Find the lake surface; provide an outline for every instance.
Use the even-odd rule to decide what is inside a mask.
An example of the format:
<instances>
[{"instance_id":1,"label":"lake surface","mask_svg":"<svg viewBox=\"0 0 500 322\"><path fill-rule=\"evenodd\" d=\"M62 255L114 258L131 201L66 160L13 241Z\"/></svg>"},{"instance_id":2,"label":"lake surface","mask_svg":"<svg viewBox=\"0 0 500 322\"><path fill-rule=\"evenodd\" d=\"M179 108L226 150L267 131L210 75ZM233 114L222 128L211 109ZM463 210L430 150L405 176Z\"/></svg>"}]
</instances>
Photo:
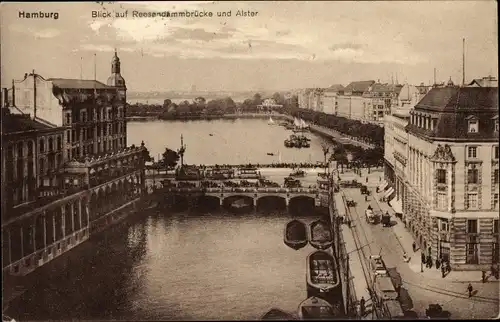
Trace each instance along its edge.
<instances>
[{"instance_id":1,"label":"lake surface","mask_svg":"<svg viewBox=\"0 0 500 322\"><path fill-rule=\"evenodd\" d=\"M155 160L165 151L165 147L176 150L180 147L180 136L183 135L184 142L187 146L184 159L185 163L192 164L236 164L259 163L278 163L280 153L282 162L323 162L323 156L321 145L323 139L310 133L305 134L311 139L311 147L302 149L284 148L284 141L293 132L277 125L272 126L267 124L267 120L259 119L237 119L238 120L188 121L163 121L127 122L128 144L139 144L143 140ZM266 155L273 152L274 156Z\"/></svg>"},{"instance_id":2,"label":"lake surface","mask_svg":"<svg viewBox=\"0 0 500 322\"><path fill-rule=\"evenodd\" d=\"M122 320L214 320L222 319L255 320L274 307L296 315L298 304L307 297L306 278L306 257L314 249L309 245L297 252L283 243L284 225L293 218L287 212L236 214L219 211L212 213L165 212L144 212L93 238L60 259L41 268L37 285L11 304L6 313L17 320L117 319ZM266 152L282 150L282 160L297 161L321 160L322 154L318 139L312 137L311 149L284 149L283 140L290 133L277 126L268 126L265 120L247 120L223 121L167 122L130 122L128 126L129 144L139 144L143 139L153 155L163 151L165 146L178 147L181 132L187 145L186 163L220 163L273 162ZM311 208L293 216L308 222L318 217Z\"/></svg>"}]
</instances>

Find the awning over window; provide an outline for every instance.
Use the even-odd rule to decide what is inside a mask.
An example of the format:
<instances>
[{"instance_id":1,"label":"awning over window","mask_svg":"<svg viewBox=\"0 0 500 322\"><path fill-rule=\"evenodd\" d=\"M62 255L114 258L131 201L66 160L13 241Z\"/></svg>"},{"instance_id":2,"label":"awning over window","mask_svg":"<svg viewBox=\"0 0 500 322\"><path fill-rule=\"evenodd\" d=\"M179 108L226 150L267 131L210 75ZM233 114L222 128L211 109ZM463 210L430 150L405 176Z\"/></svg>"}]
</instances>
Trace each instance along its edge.
<instances>
[{"instance_id":1,"label":"awning over window","mask_svg":"<svg viewBox=\"0 0 500 322\"><path fill-rule=\"evenodd\" d=\"M388 182L384 180L380 186L379 187L379 191L382 191L387 187L388 183Z\"/></svg>"},{"instance_id":2,"label":"awning over window","mask_svg":"<svg viewBox=\"0 0 500 322\"><path fill-rule=\"evenodd\" d=\"M390 201L390 204L392 208L393 208L396 213L403 213L402 209L402 205L401 201L394 198L394 199Z\"/></svg>"},{"instance_id":3,"label":"awning over window","mask_svg":"<svg viewBox=\"0 0 500 322\"><path fill-rule=\"evenodd\" d=\"M394 193L395 189L394 191L394 188L390 187L386 192L384 195L384 196L387 200L391 194Z\"/></svg>"}]
</instances>

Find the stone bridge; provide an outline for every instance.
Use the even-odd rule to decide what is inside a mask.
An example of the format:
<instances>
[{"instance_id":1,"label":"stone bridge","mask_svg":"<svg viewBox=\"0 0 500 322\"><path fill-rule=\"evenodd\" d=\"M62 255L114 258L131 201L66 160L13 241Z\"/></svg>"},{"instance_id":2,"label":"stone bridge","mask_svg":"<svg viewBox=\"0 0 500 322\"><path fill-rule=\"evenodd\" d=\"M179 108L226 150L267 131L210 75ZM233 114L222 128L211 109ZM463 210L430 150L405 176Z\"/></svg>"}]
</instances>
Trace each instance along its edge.
<instances>
[{"instance_id":1,"label":"stone bridge","mask_svg":"<svg viewBox=\"0 0 500 322\"><path fill-rule=\"evenodd\" d=\"M225 199L233 197L245 197L253 200L253 206L256 206L258 200L267 197L275 197L284 199L288 207L290 200L297 198L310 198L314 200L316 206L320 206L320 191L315 188L255 188L251 187L227 188L185 188L167 187L162 189L162 192L172 194L179 194L195 196L204 196L218 198L220 202L220 205L223 205Z\"/></svg>"}]
</instances>

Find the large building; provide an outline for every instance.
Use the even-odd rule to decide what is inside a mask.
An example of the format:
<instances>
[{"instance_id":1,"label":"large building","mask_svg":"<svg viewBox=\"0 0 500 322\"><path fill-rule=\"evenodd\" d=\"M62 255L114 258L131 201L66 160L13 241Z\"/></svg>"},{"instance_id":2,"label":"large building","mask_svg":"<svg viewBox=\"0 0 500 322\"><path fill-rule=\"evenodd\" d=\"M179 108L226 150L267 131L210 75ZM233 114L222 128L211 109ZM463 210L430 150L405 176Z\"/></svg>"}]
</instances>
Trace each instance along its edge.
<instances>
[{"instance_id":1,"label":"large building","mask_svg":"<svg viewBox=\"0 0 500 322\"><path fill-rule=\"evenodd\" d=\"M390 113L392 107L397 105L397 99L403 85L394 85L375 83L369 87L367 91L362 94L365 99L363 103L364 113L363 120L367 122L382 125L384 124L384 117Z\"/></svg>"},{"instance_id":2,"label":"large building","mask_svg":"<svg viewBox=\"0 0 500 322\"><path fill-rule=\"evenodd\" d=\"M499 206L498 89L493 87L458 87L449 82L448 86L432 88L409 112L397 111L392 115L390 129L386 134L386 159L385 176L390 189L395 191L396 196L390 203L396 208L400 208L407 226L424 253L430 255L433 259L440 258L449 262L453 270L489 270L493 264L498 264L499 258L498 212ZM403 88L400 95L411 90ZM404 133L401 127L408 121ZM391 145L394 149L387 149Z\"/></svg>"},{"instance_id":3,"label":"large building","mask_svg":"<svg viewBox=\"0 0 500 322\"><path fill-rule=\"evenodd\" d=\"M126 147L125 99L126 91L125 82L120 73L120 62L116 52L111 62L112 72L106 84L92 80L46 79L34 73L26 74L22 81L13 81L9 99L4 100L8 110L3 109L2 116L2 257L4 275L24 275L88 239L89 235L103 229L135 209L144 188L143 147Z\"/></svg>"},{"instance_id":4,"label":"large building","mask_svg":"<svg viewBox=\"0 0 500 322\"><path fill-rule=\"evenodd\" d=\"M365 112L367 101L362 95L367 92L374 83L375 85L375 81L370 80L368 81L360 81L352 82L344 88L343 95L338 95L337 100L338 104L337 105L336 115L342 117L354 120L365 121Z\"/></svg>"},{"instance_id":5,"label":"large building","mask_svg":"<svg viewBox=\"0 0 500 322\"><path fill-rule=\"evenodd\" d=\"M58 126L70 126L72 130L66 130L64 144L64 154L67 159L77 158L83 156L106 153L126 147L126 132L125 117L126 89L125 82L120 72L121 68L119 59L116 52L112 60L111 76L108 78L107 85L95 80L87 80L52 78L46 79L35 73L26 74L21 81L13 81L12 96L12 105L17 108L12 112L19 112L32 115L34 119Z\"/></svg>"}]
</instances>

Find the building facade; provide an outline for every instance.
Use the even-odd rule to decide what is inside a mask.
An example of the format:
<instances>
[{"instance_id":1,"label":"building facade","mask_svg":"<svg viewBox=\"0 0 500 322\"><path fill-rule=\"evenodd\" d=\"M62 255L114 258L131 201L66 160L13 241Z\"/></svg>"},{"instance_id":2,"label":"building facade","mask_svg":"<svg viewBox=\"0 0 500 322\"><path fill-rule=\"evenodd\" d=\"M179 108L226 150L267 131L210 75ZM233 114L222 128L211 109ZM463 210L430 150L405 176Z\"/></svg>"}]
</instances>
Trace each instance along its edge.
<instances>
[{"instance_id":1,"label":"building facade","mask_svg":"<svg viewBox=\"0 0 500 322\"><path fill-rule=\"evenodd\" d=\"M397 213L403 213L403 197L405 194L405 178L406 168L408 164L408 135L406 128L410 119L410 112L414 107L427 93L429 88L421 85L422 89L414 85L405 84L401 88L394 104L389 114L385 115L384 124L384 171L394 191L391 196L390 204Z\"/></svg>"},{"instance_id":2,"label":"building facade","mask_svg":"<svg viewBox=\"0 0 500 322\"><path fill-rule=\"evenodd\" d=\"M125 100L126 91L125 82L120 73L120 62L116 52L112 62L112 73L108 80L108 85L92 80L46 79L34 73L26 74L23 80L13 83L7 119L2 119L2 229L2 254L4 275L25 275L88 239L91 234L100 231L134 211L144 190L144 146L126 146Z\"/></svg>"},{"instance_id":3,"label":"building facade","mask_svg":"<svg viewBox=\"0 0 500 322\"><path fill-rule=\"evenodd\" d=\"M391 111L391 108L397 104L397 99L403 85L394 85L375 83L369 87L367 91L363 93L363 97L367 100L363 102L364 112L364 120L370 123L378 124L383 126L385 115L389 115Z\"/></svg>"},{"instance_id":4,"label":"building facade","mask_svg":"<svg viewBox=\"0 0 500 322\"><path fill-rule=\"evenodd\" d=\"M369 81L360 81L352 82L347 86L343 89L343 93L337 97L337 103L336 115L342 117L354 120L358 120L366 123L366 112L368 100L363 96L376 81L371 80Z\"/></svg>"},{"instance_id":5,"label":"building facade","mask_svg":"<svg viewBox=\"0 0 500 322\"><path fill-rule=\"evenodd\" d=\"M431 256L433 260L439 258L450 263L451 268L455 270L488 270L499 262L498 213L499 209L498 98L497 88L487 87L459 87L449 84L449 86L431 89L409 113L409 122L406 126L407 144L396 144L390 157L390 150L386 152L387 164L394 164L385 168L385 178L401 198L403 219L424 253ZM402 133L395 121L393 131L388 134L388 140L398 141ZM401 157L401 152L406 154Z\"/></svg>"},{"instance_id":6,"label":"building facade","mask_svg":"<svg viewBox=\"0 0 500 322\"><path fill-rule=\"evenodd\" d=\"M121 66L116 51L112 61L112 72L107 85L95 80L83 80L52 78L46 79L36 73L25 74L24 79L17 81L13 81L12 98L13 106L17 107L13 112L19 112L32 115L35 120L59 126L72 127L65 133L64 144L64 152L66 160L89 155L100 154L116 151L127 146L126 137L126 121L125 117L126 95L126 89L125 82L120 74Z\"/></svg>"}]
</instances>

